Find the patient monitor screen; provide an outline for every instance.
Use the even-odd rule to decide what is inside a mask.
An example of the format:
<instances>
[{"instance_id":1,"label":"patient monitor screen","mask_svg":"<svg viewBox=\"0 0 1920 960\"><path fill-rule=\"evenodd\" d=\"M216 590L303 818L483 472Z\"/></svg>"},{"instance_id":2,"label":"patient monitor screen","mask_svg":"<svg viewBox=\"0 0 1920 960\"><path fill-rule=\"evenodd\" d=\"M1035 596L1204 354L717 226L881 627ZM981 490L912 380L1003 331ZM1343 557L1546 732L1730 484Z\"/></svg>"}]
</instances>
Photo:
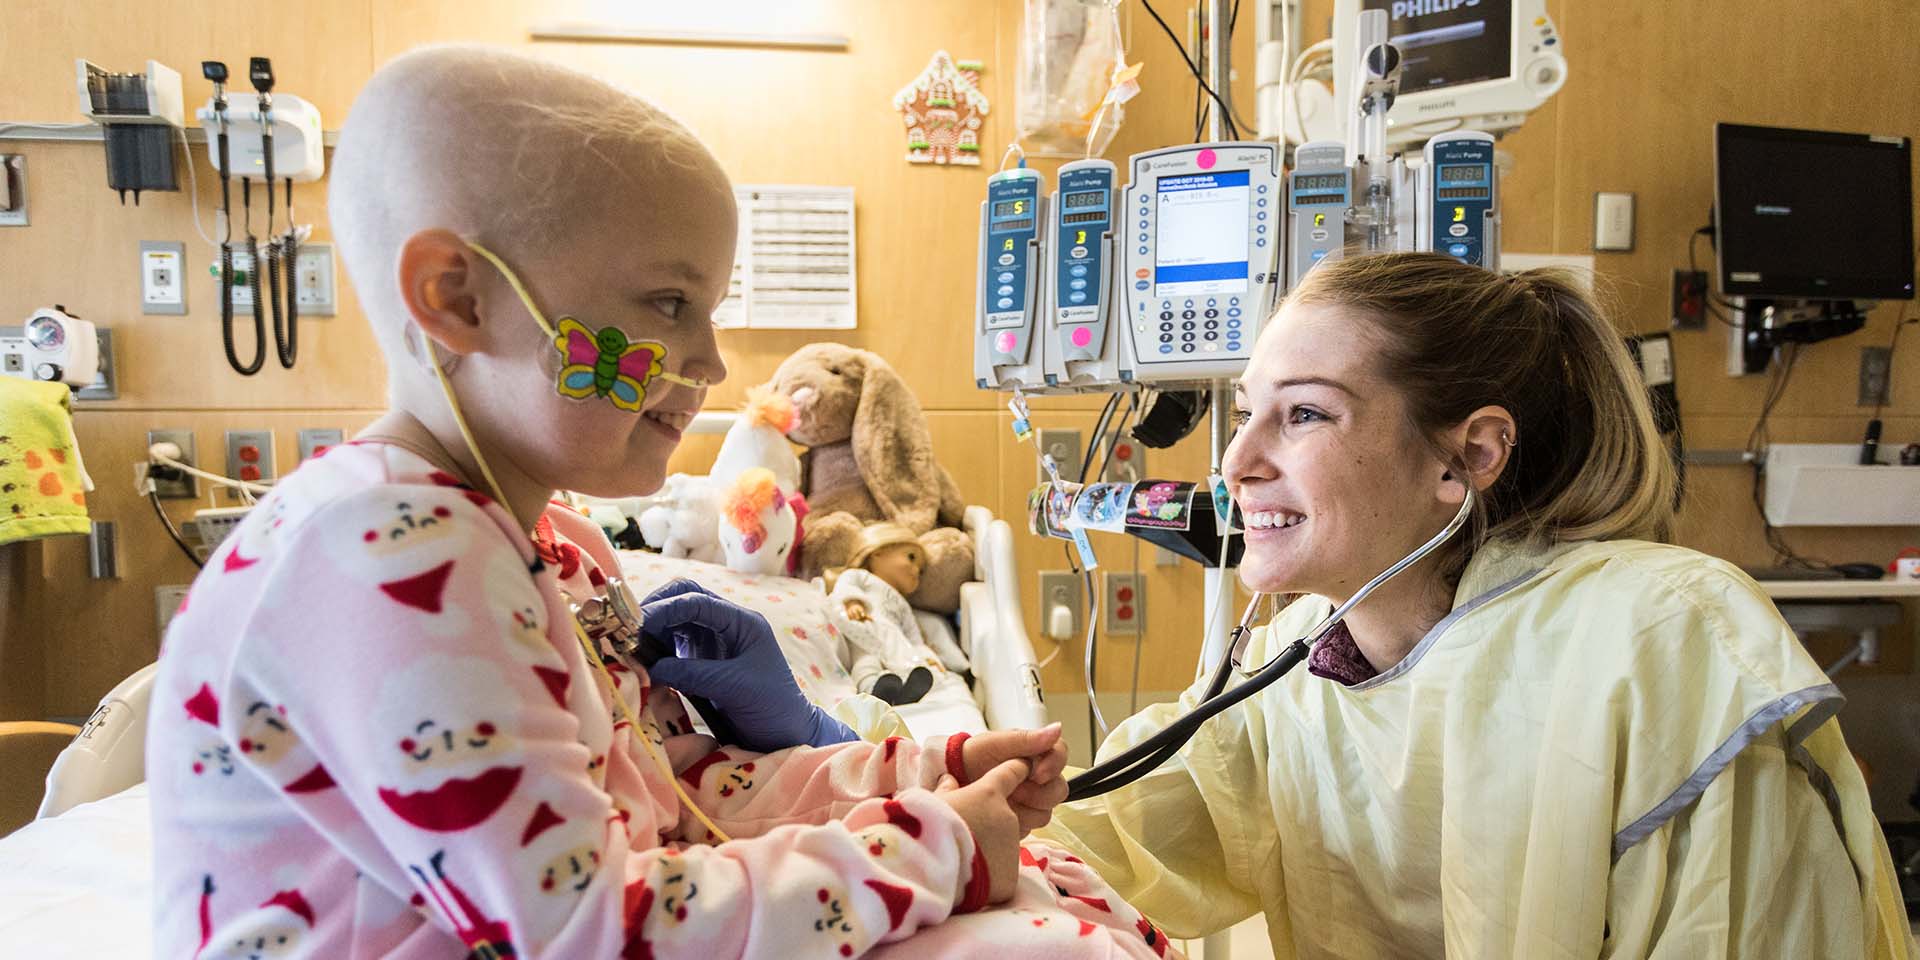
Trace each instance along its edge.
<instances>
[{"instance_id":1,"label":"patient monitor screen","mask_svg":"<svg viewBox=\"0 0 1920 960\"><path fill-rule=\"evenodd\" d=\"M1820 299L1883 298L1908 299L1914 297L1913 212L1911 201L1911 146L1908 140L1722 124L1717 127L1717 230L1723 286L1732 294Z\"/></svg>"},{"instance_id":2,"label":"patient monitor screen","mask_svg":"<svg viewBox=\"0 0 1920 960\"><path fill-rule=\"evenodd\" d=\"M1157 180L1158 203L1154 258L1156 296L1165 297L1242 293L1248 289L1249 269L1248 237L1251 196L1249 172L1242 170L1204 174L1164 176Z\"/></svg>"},{"instance_id":3,"label":"patient monitor screen","mask_svg":"<svg viewBox=\"0 0 1920 960\"><path fill-rule=\"evenodd\" d=\"M1389 12L1389 37L1403 55L1402 93L1414 93L1485 81L1507 79L1511 74L1511 0L1365 0L1364 8Z\"/></svg>"}]
</instances>

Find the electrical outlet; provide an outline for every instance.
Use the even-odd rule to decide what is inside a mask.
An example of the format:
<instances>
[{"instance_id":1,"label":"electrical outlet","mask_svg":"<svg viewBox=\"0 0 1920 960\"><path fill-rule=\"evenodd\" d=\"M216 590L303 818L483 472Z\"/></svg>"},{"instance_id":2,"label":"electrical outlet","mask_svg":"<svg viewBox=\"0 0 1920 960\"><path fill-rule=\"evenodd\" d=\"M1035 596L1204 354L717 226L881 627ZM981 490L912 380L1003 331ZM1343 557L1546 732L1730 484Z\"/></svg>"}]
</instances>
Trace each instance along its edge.
<instances>
[{"instance_id":1,"label":"electrical outlet","mask_svg":"<svg viewBox=\"0 0 1920 960\"><path fill-rule=\"evenodd\" d=\"M142 313L152 315L183 315L187 313L186 296L184 243L169 241L141 241L140 246Z\"/></svg>"},{"instance_id":2,"label":"electrical outlet","mask_svg":"<svg viewBox=\"0 0 1920 960\"><path fill-rule=\"evenodd\" d=\"M344 432L338 429L324 428L312 428L299 431L297 438L299 457L301 463L321 454L331 447L344 444Z\"/></svg>"},{"instance_id":3,"label":"electrical outlet","mask_svg":"<svg viewBox=\"0 0 1920 960\"><path fill-rule=\"evenodd\" d=\"M1081 434L1078 429L1039 429L1037 436L1037 451L1039 455L1052 455L1063 480L1078 480L1080 467L1083 459ZM1049 479L1043 465L1037 468L1037 482L1044 483Z\"/></svg>"},{"instance_id":4,"label":"electrical outlet","mask_svg":"<svg viewBox=\"0 0 1920 960\"><path fill-rule=\"evenodd\" d=\"M1595 192L1595 204L1593 250L1608 252L1631 252L1634 246L1634 221L1635 193Z\"/></svg>"},{"instance_id":5,"label":"electrical outlet","mask_svg":"<svg viewBox=\"0 0 1920 960\"><path fill-rule=\"evenodd\" d=\"M153 470L157 496L163 499L195 499L198 495L196 479L190 475L155 464ZM176 445L181 452L176 459L189 466L198 466L195 450L195 439L192 431L177 429L157 429L147 431L146 437L149 448L158 443L167 442Z\"/></svg>"},{"instance_id":6,"label":"electrical outlet","mask_svg":"<svg viewBox=\"0 0 1920 960\"><path fill-rule=\"evenodd\" d=\"M270 431L228 431L225 435L227 477L248 482L269 482L275 478L274 467L273 435ZM240 500L239 491L229 488L229 494L236 500Z\"/></svg>"},{"instance_id":7,"label":"electrical outlet","mask_svg":"<svg viewBox=\"0 0 1920 960\"><path fill-rule=\"evenodd\" d=\"M1708 302L1708 275L1703 271L1674 269L1670 294L1671 306L1670 310L1671 324L1674 329L1691 330L1706 329Z\"/></svg>"},{"instance_id":8,"label":"electrical outlet","mask_svg":"<svg viewBox=\"0 0 1920 960\"><path fill-rule=\"evenodd\" d=\"M1107 458L1107 468L1103 481L1115 483L1136 483L1147 476L1145 447L1133 438L1122 435L1115 438L1111 457Z\"/></svg>"},{"instance_id":9,"label":"electrical outlet","mask_svg":"<svg viewBox=\"0 0 1920 960\"><path fill-rule=\"evenodd\" d=\"M295 268L296 305L301 316L334 316L336 312L336 284L335 261L331 244L301 244L298 249Z\"/></svg>"},{"instance_id":10,"label":"electrical outlet","mask_svg":"<svg viewBox=\"0 0 1920 960\"><path fill-rule=\"evenodd\" d=\"M1863 406L1885 405L1890 399L1891 349L1886 347L1862 347L1861 352L1858 391L1858 405Z\"/></svg>"},{"instance_id":11,"label":"electrical outlet","mask_svg":"<svg viewBox=\"0 0 1920 960\"><path fill-rule=\"evenodd\" d=\"M189 585L159 585L154 588L156 623L159 635L163 637L171 621L186 600L190 589Z\"/></svg>"},{"instance_id":12,"label":"electrical outlet","mask_svg":"<svg viewBox=\"0 0 1920 960\"><path fill-rule=\"evenodd\" d=\"M1145 615L1144 604L1144 576L1129 572L1107 572L1105 576L1103 608L1103 620L1107 636L1136 636L1141 633Z\"/></svg>"},{"instance_id":13,"label":"electrical outlet","mask_svg":"<svg viewBox=\"0 0 1920 960\"><path fill-rule=\"evenodd\" d=\"M1040 615L1043 634L1060 642L1079 635L1085 630L1085 612L1082 575L1067 571L1041 571L1040 576ZM1054 611L1062 606L1070 612L1069 623L1056 623Z\"/></svg>"}]
</instances>

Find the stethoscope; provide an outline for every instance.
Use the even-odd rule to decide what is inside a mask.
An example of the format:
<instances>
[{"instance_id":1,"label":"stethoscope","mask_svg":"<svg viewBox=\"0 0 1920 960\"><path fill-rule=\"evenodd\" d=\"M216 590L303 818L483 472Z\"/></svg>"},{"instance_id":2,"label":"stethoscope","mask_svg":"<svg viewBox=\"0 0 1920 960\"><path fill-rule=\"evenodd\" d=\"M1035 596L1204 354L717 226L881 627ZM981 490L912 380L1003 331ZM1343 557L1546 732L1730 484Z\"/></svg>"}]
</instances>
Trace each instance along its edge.
<instances>
[{"instance_id":1,"label":"stethoscope","mask_svg":"<svg viewBox=\"0 0 1920 960\"><path fill-rule=\"evenodd\" d=\"M1206 721L1276 682L1307 657L1312 647L1371 593L1446 543L1467 523L1477 499L1470 485L1455 517L1434 537L1373 578L1307 633L1249 676L1241 665L1255 619L1267 595L1255 593L1229 637L1228 651L1210 679L1204 698L1191 711L1130 749L1096 765L1069 780L1068 802L1099 796L1133 783L1178 753ZM1231 673L1247 675L1246 681L1228 692L1225 688Z\"/></svg>"},{"instance_id":2,"label":"stethoscope","mask_svg":"<svg viewBox=\"0 0 1920 960\"><path fill-rule=\"evenodd\" d=\"M671 640L647 636L641 629L640 605L625 582L617 578L609 578L596 595L579 602L569 600L570 612L590 640L603 643L630 672L637 666L651 668L656 661L676 654ZM706 698L682 693L707 724L713 736L722 744L735 744L740 742L737 732L725 715Z\"/></svg>"}]
</instances>

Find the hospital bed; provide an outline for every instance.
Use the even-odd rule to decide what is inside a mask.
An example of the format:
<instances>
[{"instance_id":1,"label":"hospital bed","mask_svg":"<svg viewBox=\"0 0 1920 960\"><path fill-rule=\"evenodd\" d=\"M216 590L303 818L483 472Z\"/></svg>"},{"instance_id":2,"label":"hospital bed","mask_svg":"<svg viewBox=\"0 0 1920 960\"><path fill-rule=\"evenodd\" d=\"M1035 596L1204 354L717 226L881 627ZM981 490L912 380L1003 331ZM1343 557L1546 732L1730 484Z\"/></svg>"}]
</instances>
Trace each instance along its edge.
<instances>
[{"instance_id":1,"label":"hospital bed","mask_svg":"<svg viewBox=\"0 0 1920 960\"><path fill-rule=\"evenodd\" d=\"M38 820L0 840L0 955L12 955L31 944L31 955L43 958L138 958L150 955L152 852L142 747L154 667L150 664L113 689L53 766ZM972 686L955 674L921 702L895 710L909 733L919 739L953 732L1042 726L1047 722L1034 655L1022 617L1010 527L981 506L966 510L966 528L976 544L976 579L962 587L961 608L953 621L923 613L922 628L950 631L971 660ZM689 576L768 616L805 694L829 709L853 694L851 680L828 653L824 593L812 583L776 577L749 577L724 568L640 552L620 554L624 576L640 595L675 576Z\"/></svg>"}]
</instances>

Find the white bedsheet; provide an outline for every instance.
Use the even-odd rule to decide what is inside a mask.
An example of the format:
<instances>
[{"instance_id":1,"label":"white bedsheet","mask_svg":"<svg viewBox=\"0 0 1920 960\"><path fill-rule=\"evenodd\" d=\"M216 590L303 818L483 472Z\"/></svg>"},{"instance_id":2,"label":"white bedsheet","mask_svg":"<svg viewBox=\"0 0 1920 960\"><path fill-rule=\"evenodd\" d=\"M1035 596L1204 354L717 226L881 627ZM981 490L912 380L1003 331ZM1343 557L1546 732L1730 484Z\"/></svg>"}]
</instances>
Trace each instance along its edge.
<instances>
[{"instance_id":1,"label":"white bedsheet","mask_svg":"<svg viewBox=\"0 0 1920 960\"><path fill-rule=\"evenodd\" d=\"M151 955L151 908L152 843L145 783L105 799L77 806L56 818L33 822L0 840L0 957L141 960Z\"/></svg>"},{"instance_id":2,"label":"white bedsheet","mask_svg":"<svg viewBox=\"0 0 1920 960\"><path fill-rule=\"evenodd\" d=\"M618 554L624 576L635 595L642 597L675 578L689 578L724 598L752 608L766 616L805 696L831 711L841 701L858 695L842 658L843 641L827 615L828 601L824 592L812 582L789 578L745 574L726 567L683 558L667 558L656 554L629 551ZM894 708L916 740L957 732L980 733L987 729L986 721L964 678L942 670L921 702ZM924 656L934 658L932 649L923 649Z\"/></svg>"}]
</instances>

